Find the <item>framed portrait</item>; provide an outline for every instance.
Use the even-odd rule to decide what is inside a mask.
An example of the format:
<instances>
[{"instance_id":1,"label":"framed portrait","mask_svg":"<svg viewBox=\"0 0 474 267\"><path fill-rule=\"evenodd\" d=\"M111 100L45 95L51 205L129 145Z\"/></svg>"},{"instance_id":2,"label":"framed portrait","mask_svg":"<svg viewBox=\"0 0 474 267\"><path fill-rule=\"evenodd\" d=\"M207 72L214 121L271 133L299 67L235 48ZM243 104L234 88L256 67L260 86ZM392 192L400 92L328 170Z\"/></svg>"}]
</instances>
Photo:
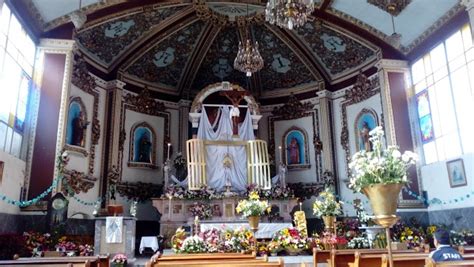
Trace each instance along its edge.
<instances>
[{"instance_id":1,"label":"framed portrait","mask_svg":"<svg viewBox=\"0 0 474 267\"><path fill-rule=\"evenodd\" d=\"M360 151L362 150L367 151L371 151L373 150L371 142L369 140L369 132L379 125L377 113L372 109L368 109L364 108L356 117L354 124L355 141L356 151Z\"/></svg>"},{"instance_id":2,"label":"framed portrait","mask_svg":"<svg viewBox=\"0 0 474 267\"><path fill-rule=\"evenodd\" d=\"M307 134L305 130L298 127L293 126L284 133L282 142L283 144L283 161L286 165L288 169L310 168L309 159L309 150L308 139Z\"/></svg>"},{"instance_id":3,"label":"framed portrait","mask_svg":"<svg viewBox=\"0 0 474 267\"><path fill-rule=\"evenodd\" d=\"M447 168L450 186L453 188L454 187L458 187L467 185L467 181L464 167L463 160L461 159L456 159L447 162Z\"/></svg>"}]
</instances>

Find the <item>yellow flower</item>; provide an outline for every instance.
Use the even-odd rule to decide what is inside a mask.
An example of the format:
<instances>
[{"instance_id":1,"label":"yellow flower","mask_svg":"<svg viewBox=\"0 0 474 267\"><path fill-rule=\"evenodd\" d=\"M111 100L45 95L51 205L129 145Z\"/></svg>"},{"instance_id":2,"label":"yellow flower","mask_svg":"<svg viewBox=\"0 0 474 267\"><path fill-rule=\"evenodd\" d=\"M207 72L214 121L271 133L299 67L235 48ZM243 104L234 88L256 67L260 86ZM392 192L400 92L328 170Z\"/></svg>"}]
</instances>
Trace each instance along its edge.
<instances>
[{"instance_id":1,"label":"yellow flower","mask_svg":"<svg viewBox=\"0 0 474 267\"><path fill-rule=\"evenodd\" d=\"M231 233L227 232L225 236L226 239L230 239L232 237Z\"/></svg>"},{"instance_id":2,"label":"yellow flower","mask_svg":"<svg viewBox=\"0 0 474 267\"><path fill-rule=\"evenodd\" d=\"M284 235L288 235L289 233L288 228L284 228L286 229L283 229L283 233Z\"/></svg>"},{"instance_id":3,"label":"yellow flower","mask_svg":"<svg viewBox=\"0 0 474 267\"><path fill-rule=\"evenodd\" d=\"M245 233L246 235L247 240L248 239L252 238L253 234L251 232L247 232Z\"/></svg>"},{"instance_id":4,"label":"yellow flower","mask_svg":"<svg viewBox=\"0 0 474 267\"><path fill-rule=\"evenodd\" d=\"M252 200L259 200L259 197L258 192L254 191L252 191L249 195L249 199Z\"/></svg>"}]
</instances>

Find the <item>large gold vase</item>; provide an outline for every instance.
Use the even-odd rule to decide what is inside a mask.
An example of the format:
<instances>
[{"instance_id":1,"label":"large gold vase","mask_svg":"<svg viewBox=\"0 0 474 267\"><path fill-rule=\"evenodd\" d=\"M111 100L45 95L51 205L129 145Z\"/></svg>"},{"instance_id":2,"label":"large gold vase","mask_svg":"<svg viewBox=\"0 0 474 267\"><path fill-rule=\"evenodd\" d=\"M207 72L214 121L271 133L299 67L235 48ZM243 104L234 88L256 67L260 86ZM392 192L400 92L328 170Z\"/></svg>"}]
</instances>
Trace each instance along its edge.
<instances>
[{"instance_id":1,"label":"large gold vase","mask_svg":"<svg viewBox=\"0 0 474 267\"><path fill-rule=\"evenodd\" d=\"M250 229L254 232L256 232L258 229L259 224L260 216L248 216L248 220L250 227Z\"/></svg>"},{"instance_id":2,"label":"large gold vase","mask_svg":"<svg viewBox=\"0 0 474 267\"><path fill-rule=\"evenodd\" d=\"M331 231L334 229L334 224L336 220L336 217L334 216L321 216L323 220L325 227L326 230Z\"/></svg>"},{"instance_id":3,"label":"large gold vase","mask_svg":"<svg viewBox=\"0 0 474 267\"><path fill-rule=\"evenodd\" d=\"M390 227L395 224L398 219L396 215L396 211L398 204L398 198L401 190L405 183L396 183L394 184L376 184L366 187L362 188L363 193L369 198L374 216L374 221L383 227Z\"/></svg>"}]
</instances>

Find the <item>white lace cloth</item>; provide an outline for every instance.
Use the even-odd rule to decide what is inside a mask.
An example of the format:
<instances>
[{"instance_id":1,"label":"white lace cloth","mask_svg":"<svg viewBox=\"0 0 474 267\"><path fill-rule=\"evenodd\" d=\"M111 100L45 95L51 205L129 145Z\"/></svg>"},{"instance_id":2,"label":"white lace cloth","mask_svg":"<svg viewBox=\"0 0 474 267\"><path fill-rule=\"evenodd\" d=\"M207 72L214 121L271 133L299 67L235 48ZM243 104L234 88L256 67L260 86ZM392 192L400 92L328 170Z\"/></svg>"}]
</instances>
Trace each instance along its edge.
<instances>
[{"instance_id":1,"label":"white lace cloth","mask_svg":"<svg viewBox=\"0 0 474 267\"><path fill-rule=\"evenodd\" d=\"M156 236L143 236L140 243L139 250L140 254L142 254L145 248L150 248L155 252L157 251L159 247L158 244L158 240Z\"/></svg>"}]
</instances>

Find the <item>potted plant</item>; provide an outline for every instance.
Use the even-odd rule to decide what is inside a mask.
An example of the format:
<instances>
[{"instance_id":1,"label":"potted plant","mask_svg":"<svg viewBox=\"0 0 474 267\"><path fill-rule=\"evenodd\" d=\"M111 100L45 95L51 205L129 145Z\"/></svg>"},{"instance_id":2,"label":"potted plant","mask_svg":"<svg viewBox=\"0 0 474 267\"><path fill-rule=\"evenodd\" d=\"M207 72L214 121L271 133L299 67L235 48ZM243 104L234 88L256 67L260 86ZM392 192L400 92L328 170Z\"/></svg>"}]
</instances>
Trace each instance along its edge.
<instances>
[{"instance_id":1,"label":"potted plant","mask_svg":"<svg viewBox=\"0 0 474 267\"><path fill-rule=\"evenodd\" d=\"M121 253L117 254L113 257L112 262L113 265L112 266L118 267L122 267L127 265L127 256L125 255L126 254Z\"/></svg>"},{"instance_id":2,"label":"potted plant","mask_svg":"<svg viewBox=\"0 0 474 267\"><path fill-rule=\"evenodd\" d=\"M258 230L258 226L260 218L264 213L270 211L270 207L267 201L263 200L264 201L260 200L259 195L257 191L250 192L248 200L245 199L238 202L238 204L236 208L236 212L244 217L248 218L250 227L252 231L256 232Z\"/></svg>"},{"instance_id":3,"label":"potted plant","mask_svg":"<svg viewBox=\"0 0 474 267\"><path fill-rule=\"evenodd\" d=\"M385 227L389 227L396 222L396 218L395 214L398 202L398 197L402 187L408 182L407 173L408 168L415 163L417 159L417 155L413 152L407 151L402 155L396 146L388 146L386 149L382 143L384 134L382 127L378 126L369 132L372 151L360 151L354 154L349 165L351 172L351 178L348 186L356 192L363 192L370 200L373 212L375 216L375 221Z\"/></svg>"},{"instance_id":4,"label":"potted plant","mask_svg":"<svg viewBox=\"0 0 474 267\"><path fill-rule=\"evenodd\" d=\"M336 216L341 214L342 210L341 205L342 205L342 201L337 201L334 195L328 187L324 191L319 194L319 198L313 204L313 211L314 215L323 219L326 229L333 229Z\"/></svg>"}]
</instances>

